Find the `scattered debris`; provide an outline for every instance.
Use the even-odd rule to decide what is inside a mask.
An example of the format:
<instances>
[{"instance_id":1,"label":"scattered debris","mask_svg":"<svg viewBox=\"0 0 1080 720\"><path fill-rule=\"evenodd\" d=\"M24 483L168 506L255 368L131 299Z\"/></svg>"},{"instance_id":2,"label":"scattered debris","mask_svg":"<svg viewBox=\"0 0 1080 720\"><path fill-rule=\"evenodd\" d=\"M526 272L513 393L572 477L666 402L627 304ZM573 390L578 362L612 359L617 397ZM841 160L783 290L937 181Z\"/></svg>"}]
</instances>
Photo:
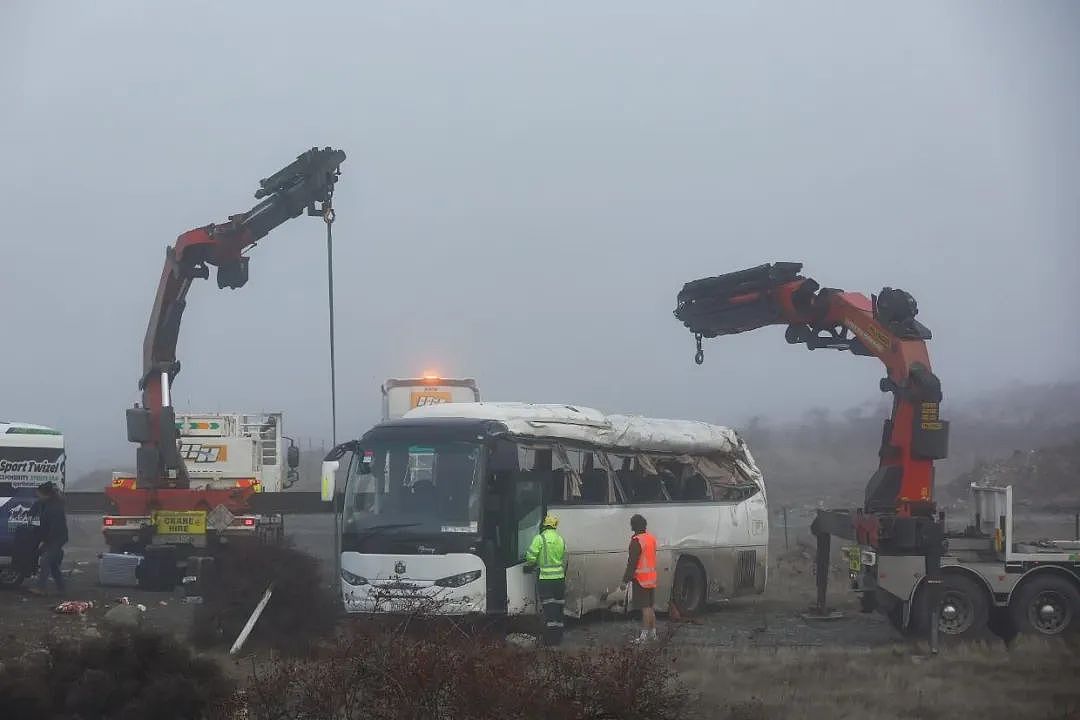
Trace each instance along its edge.
<instances>
[{"instance_id":1,"label":"scattered debris","mask_svg":"<svg viewBox=\"0 0 1080 720\"><path fill-rule=\"evenodd\" d=\"M833 621L847 618L845 614L838 610L827 609L823 611L816 608L811 608L799 614L801 618L806 621L811 622Z\"/></svg>"},{"instance_id":2,"label":"scattered debris","mask_svg":"<svg viewBox=\"0 0 1080 720\"><path fill-rule=\"evenodd\" d=\"M508 645L525 648L535 648L538 644L538 640L535 636L522 633L512 633L506 636L506 641Z\"/></svg>"},{"instance_id":3,"label":"scattered debris","mask_svg":"<svg viewBox=\"0 0 1080 720\"><path fill-rule=\"evenodd\" d=\"M82 615L94 607L93 601L63 601L54 608L55 612L63 614L73 614Z\"/></svg>"}]
</instances>

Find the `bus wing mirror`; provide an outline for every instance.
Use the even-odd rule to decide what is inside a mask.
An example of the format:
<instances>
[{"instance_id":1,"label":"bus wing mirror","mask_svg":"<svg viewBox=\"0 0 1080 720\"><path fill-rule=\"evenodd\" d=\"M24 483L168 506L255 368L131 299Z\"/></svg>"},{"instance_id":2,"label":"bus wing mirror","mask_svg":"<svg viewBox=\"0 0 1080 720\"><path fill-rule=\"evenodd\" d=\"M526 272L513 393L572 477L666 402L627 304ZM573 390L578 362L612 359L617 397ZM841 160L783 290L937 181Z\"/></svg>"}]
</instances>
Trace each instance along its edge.
<instances>
[{"instance_id":1,"label":"bus wing mirror","mask_svg":"<svg viewBox=\"0 0 1080 720\"><path fill-rule=\"evenodd\" d=\"M287 464L289 468L294 470L298 468L300 463L300 452L298 447L294 445L290 445L287 449Z\"/></svg>"},{"instance_id":2,"label":"bus wing mirror","mask_svg":"<svg viewBox=\"0 0 1080 720\"><path fill-rule=\"evenodd\" d=\"M340 464L338 460L328 460L322 462L321 481L321 502L333 502L336 486L336 474Z\"/></svg>"}]
</instances>

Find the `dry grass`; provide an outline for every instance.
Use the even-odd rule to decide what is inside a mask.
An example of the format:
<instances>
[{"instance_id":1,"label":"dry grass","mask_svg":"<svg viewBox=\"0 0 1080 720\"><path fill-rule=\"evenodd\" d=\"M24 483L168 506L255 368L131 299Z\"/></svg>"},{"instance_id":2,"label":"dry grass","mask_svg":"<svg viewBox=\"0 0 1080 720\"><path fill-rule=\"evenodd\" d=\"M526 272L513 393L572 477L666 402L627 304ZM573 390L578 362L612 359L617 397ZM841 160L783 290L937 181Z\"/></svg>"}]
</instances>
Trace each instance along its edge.
<instances>
[{"instance_id":1,"label":"dry grass","mask_svg":"<svg viewBox=\"0 0 1080 720\"><path fill-rule=\"evenodd\" d=\"M680 679L699 694L699 710L703 716L736 720L824 718L923 719L968 718L1022 720L1038 718L1080 718L1080 647L1022 637L1009 651L998 645L973 644L944 648L940 656L930 657L907 645L863 650L846 648L712 649L681 651L678 664Z\"/></svg>"}]
</instances>

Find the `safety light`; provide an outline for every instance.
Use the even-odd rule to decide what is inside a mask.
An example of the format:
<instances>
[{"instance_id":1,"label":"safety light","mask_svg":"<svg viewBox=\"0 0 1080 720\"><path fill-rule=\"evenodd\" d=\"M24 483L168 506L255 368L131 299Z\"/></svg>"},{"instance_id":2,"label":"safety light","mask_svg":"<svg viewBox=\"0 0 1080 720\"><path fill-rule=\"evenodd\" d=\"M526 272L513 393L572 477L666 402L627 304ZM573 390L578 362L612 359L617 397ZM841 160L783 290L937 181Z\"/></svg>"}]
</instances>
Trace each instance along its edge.
<instances>
[{"instance_id":1,"label":"safety light","mask_svg":"<svg viewBox=\"0 0 1080 720\"><path fill-rule=\"evenodd\" d=\"M114 525L114 519L110 517L106 517L105 519L104 517L104 525L106 526L110 526Z\"/></svg>"},{"instance_id":2,"label":"safety light","mask_svg":"<svg viewBox=\"0 0 1080 720\"><path fill-rule=\"evenodd\" d=\"M254 526L255 524L255 519L253 518L243 518L243 525L246 526Z\"/></svg>"}]
</instances>

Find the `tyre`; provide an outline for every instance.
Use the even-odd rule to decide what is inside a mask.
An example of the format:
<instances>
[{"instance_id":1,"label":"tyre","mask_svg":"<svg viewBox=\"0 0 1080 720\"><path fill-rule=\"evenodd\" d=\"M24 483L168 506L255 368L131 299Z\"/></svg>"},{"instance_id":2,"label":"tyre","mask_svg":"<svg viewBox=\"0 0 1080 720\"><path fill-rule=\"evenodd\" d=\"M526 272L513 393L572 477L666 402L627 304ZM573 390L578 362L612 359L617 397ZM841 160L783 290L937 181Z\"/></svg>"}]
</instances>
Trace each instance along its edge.
<instances>
[{"instance_id":1,"label":"tyre","mask_svg":"<svg viewBox=\"0 0 1080 720\"><path fill-rule=\"evenodd\" d=\"M1013 622L1018 632L1047 636L1059 636L1076 631L1080 625L1080 592L1074 583L1063 577L1047 574L1033 577L1024 582L1018 590L1014 592L1009 608Z\"/></svg>"},{"instance_id":2,"label":"tyre","mask_svg":"<svg viewBox=\"0 0 1080 720\"><path fill-rule=\"evenodd\" d=\"M706 597L706 580L704 572L698 563L692 560L684 558L678 561L674 577L672 591L672 600L681 614L686 615L692 615L704 608Z\"/></svg>"},{"instance_id":3,"label":"tyre","mask_svg":"<svg viewBox=\"0 0 1080 720\"><path fill-rule=\"evenodd\" d=\"M22 583L26 576L24 572L11 566L0 568L0 587L7 588L13 588L18 587Z\"/></svg>"},{"instance_id":4,"label":"tyre","mask_svg":"<svg viewBox=\"0 0 1080 720\"><path fill-rule=\"evenodd\" d=\"M990 602L986 588L972 578L962 575L949 573L943 576L939 614L939 633L943 639L952 639L963 640L983 638L987 634L990 610ZM911 614L910 625L916 636L924 637L928 634L929 624L929 614L927 604L927 593L924 585L919 591Z\"/></svg>"}]
</instances>

